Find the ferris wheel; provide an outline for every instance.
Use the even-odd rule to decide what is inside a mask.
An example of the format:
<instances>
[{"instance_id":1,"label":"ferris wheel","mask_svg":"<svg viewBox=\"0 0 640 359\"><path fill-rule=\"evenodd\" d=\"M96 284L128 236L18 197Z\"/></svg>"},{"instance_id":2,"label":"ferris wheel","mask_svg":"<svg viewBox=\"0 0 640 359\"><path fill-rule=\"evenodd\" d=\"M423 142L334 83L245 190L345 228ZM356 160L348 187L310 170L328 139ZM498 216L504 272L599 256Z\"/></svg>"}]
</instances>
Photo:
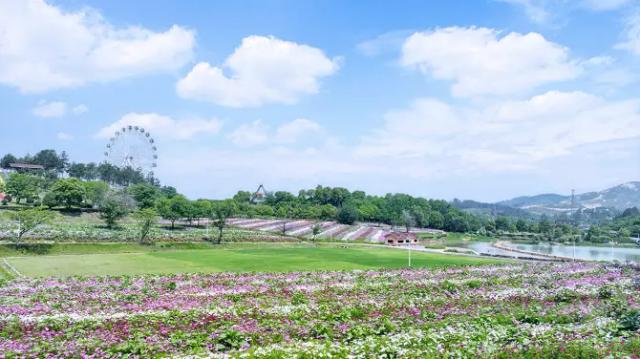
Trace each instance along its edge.
<instances>
[{"instance_id":1,"label":"ferris wheel","mask_svg":"<svg viewBox=\"0 0 640 359\"><path fill-rule=\"evenodd\" d=\"M130 167L141 172L146 176L153 177L155 168L157 167L157 162L158 156L155 141L149 132L138 126L129 125L115 132L113 136L109 140L104 153L106 162L114 166L121 168Z\"/></svg>"}]
</instances>

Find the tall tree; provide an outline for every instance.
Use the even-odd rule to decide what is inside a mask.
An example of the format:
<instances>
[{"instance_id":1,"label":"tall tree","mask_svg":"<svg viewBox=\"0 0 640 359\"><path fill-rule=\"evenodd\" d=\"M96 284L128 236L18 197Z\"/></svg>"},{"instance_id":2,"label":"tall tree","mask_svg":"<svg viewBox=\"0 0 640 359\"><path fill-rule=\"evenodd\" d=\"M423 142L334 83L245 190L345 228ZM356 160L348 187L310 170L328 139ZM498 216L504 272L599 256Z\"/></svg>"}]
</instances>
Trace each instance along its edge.
<instances>
[{"instance_id":1,"label":"tall tree","mask_svg":"<svg viewBox=\"0 0 640 359\"><path fill-rule=\"evenodd\" d=\"M133 216L136 221L137 226L138 230L138 239L141 244L152 244L153 242L150 236L151 229L157 222L157 212L152 208L145 208L139 210L135 212Z\"/></svg>"},{"instance_id":2,"label":"tall tree","mask_svg":"<svg viewBox=\"0 0 640 359\"><path fill-rule=\"evenodd\" d=\"M223 231L227 223L227 219L233 215L236 209L235 203L232 201L227 200L219 202L213 204L213 209L212 214L213 224L218 230L217 244L220 244L222 241Z\"/></svg>"},{"instance_id":3,"label":"tall tree","mask_svg":"<svg viewBox=\"0 0 640 359\"><path fill-rule=\"evenodd\" d=\"M87 181L82 183L85 189L85 198L87 203L93 207L98 207L105 197L105 196L109 190L109 187L107 183L102 181Z\"/></svg>"},{"instance_id":4,"label":"tall tree","mask_svg":"<svg viewBox=\"0 0 640 359\"><path fill-rule=\"evenodd\" d=\"M161 198L156 204L156 209L161 217L171 222L171 230L175 229L175 222L181 219L186 217L188 209L189 204L189 200L185 197L181 195L177 195L171 198Z\"/></svg>"},{"instance_id":5,"label":"tall tree","mask_svg":"<svg viewBox=\"0 0 640 359\"><path fill-rule=\"evenodd\" d=\"M84 200L86 194L85 187L79 179L75 178L70 178L66 179L61 179L56 181L51 188L51 192L55 197L58 203L64 206L68 209L74 206L80 206Z\"/></svg>"},{"instance_id":6,"label":"tall tree","mask_svg":"<svg viewBox=\"0 0 640 359\"><path fill-rule=\"evenodd\" d=\"M4 155L0 161L0 167L4 169L6 169L10 168L10 164L18 162L18 159L13 155L9 153L9 154Z\"/></svg>"},{"instance_id":7,"label":"tall tree","mask_svg":"<svg viewBox=\"0 0 640 359\"><path fill-rule=\"evenodd\" d=\"M6 191L15 199L16 203L20 203L24 198L29 202L37 198L42 186L42 180L38 177L27 174L19 173L10 174L6 184Z\"/></svg>"},{"instance_id":8,"label":"tall tree","mask_svg":"<svg viewBox=\"0 0 640 359\"><path fill-rule=\"evenodd\" d=\"M3 214L10 220L13 221L16 228L16 237L13 238L16 245L20 244L24 236L39 226L50 223L57 217L57 213L37 208L30 208L32 209L27 209L15 211L8 211Z\"/></svg>"},{"instance_id":9,"label":"tall tree","mask_svg":"<svg viewBox=\"0 0 640 359\"><path fill-rule=\"evenodd\" d=\"M104 220L107 227L110 228L115 228L117 224L117 221L123 218L131 212L135 207L134 200L126 193L122 191L110 191L105 197L99 207L100 211L100 218Z\"/></svg>"},{"instance_id":10,"label":"tall tree","mask_svg":"<svg viewBox=\"0 0 640 359\"><path fill-rule=\"evenodd\" d=\"M150 208L154 207L156 201L159 195L158 189L154 186L147 183L140 183L129 186L127 190L130 195L134 198L139 208Z\"/></svg>"}]
</instances>

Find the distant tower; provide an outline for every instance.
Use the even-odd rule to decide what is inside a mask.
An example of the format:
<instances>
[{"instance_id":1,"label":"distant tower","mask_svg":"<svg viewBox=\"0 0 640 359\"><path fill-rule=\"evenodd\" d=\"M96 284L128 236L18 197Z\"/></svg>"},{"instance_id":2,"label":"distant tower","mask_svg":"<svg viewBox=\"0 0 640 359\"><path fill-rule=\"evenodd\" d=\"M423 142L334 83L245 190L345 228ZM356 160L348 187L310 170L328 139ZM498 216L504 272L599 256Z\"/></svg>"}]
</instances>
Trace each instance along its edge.
<instances>
[{"instance_id":1,"label":"distant tower","mask_svg":"<svg viewBox=\"0 0 640 359\"><path fill-rule=\"evenodd\" d=\"M265 199L267 195L267 193L263 185L261 184L260 184L257 190L252 195L250 201L253 204L258 204L264 202Z\"/></svg>"}]
</instances>

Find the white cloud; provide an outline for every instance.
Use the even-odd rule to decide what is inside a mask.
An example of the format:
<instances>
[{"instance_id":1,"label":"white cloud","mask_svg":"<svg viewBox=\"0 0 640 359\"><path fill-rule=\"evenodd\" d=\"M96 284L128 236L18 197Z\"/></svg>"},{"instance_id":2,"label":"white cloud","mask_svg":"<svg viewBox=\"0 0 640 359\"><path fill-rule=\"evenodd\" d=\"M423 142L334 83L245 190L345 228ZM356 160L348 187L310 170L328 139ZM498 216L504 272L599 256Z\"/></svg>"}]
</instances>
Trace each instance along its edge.
<instances>
[{"instance_id":1,"label":"white cloud","mask_svg":"<svg viewBox=\"0 0 640 359\"><path fill-rule=\"evenodd\" d=\"M599 11L615 10L630 4L633 0L582 0L582 5L590 10Z\"/></svg>"},{"instance_id":2,"label":"white cloud","mask_svg":"<svg viewBox=\"0 0 640 359\"><path fill-rule=\"evenodd\" d=\"M57 118L61 117L65 115L67 110L67 105L65 102L57 101L49 101L51 102L44 101L40 101L36 107L31 110L34 116L45 118Z\"/></svg>"},{"instance_id":3,"label":"white cloud","mask_svg":"<svg viewBox=\"0 0 640 359\"><path fill-rule=\"evenodd\" d=\"M500 1L515 5L522 6L527 16L532 21L540 24L545 23L549 20L551 16L545 5L545 1L533 0L498 0Z\"/></svg>"},{"instance_id":4,"label":"white cloud","mask_svg":"<svg viewBox=\"0 0 640 359\"><path fill-rule=\"evenodd\" d=\"M323 131L321 127L317 122L302 118L298 118L281 126L276 130L275 138L276 142L288 144L297 142L303 139L309 139L308 136L316 135Z\"/></svg>"},{"instance_id":5,"label":"white cloud","mask_svg":"<svg viewBox=\"0 0 640 359\"><path fill-rule=\"evenodd\" d=\"M558 17L566 17L570 12L578 10L586 10L594 12L610 11L619 9L633 2L633 0L580 0L574 1L542 0L496 0L503 2L522 7L528 18L534 23L546 25L557 20Z\"/></svg>"},{"instance_id":6,"label":"white cloud","mask_svg":"<svg viewBox=\"0 0 640 359\"><path fill-rule=\"evenodd\" d=\"M57 118L62 117L68 114L69 110L69 105L62 101L47 101L41 100L32 110L32 114L38 117L47 118ZM80 115L88 111L88 106L81 104L74 107L70 109L70 112L75 115Z\"/></svg>"},{"instance_id":7,"label":"white cloud","mask_svg":"<svg viewBox=\"0 0 640 359\"><path fill-rule=\"evenodd\" d=\"M85 105L83 104L81 104L74 107L73 106L72 112L77 115L83 114L87 112L88 112L89 108Z\"/></svg>"},{"instance_id":8,"label":"white cloud","mask_svg":"<svg viewBox=\"0 0 640 359\"><path fill-rule=\"evenodd\" d=\"M626 19L626 25L625 30L623 33L624 41L614 46L618 49L626 50L636 55L640 55L640 11L637 11Z\"/></svg>"},{"instance_id":9,"label":"white cloud","mask_svg":"<svg viewBox=\"0 0 640 359\"><path fill-rule=\"evenodd\" d=\"M452 92L455 96L472 97L487 95L509 95L530 90L537 87L554 82L573 79L580 74L580 66L569 59L568 49L547 40L538 33L521 34L513 32L503 36L497 31L485 28L470 28L450 27L427 32L417 32L410 36L403 45L401 63L405 66L414 68L437 79L453 81Z\"/></svg>"},{"instance_id":10,"label":"white cloud","mask_svg":"<svg viewBox=\"0 0 640 359\"><path fill-rule=\"evenodd\" d=\"M250 123L243 124L239 126L227 136L234 144L240 147L249 147L268 144L271 145L292 145L296 144L309 145L313 145L318 144L319 140L325 140L324 131L318 123L304 118L298 118L280 125L274 130L261 120L256 120Z\"/></svg>"},{"instance_id":11,"label":"white cloud","mask_svg":"<svg viewBox=\"0 0 640 359\"><path fill-rule=\"evenodd\" d=\"M40 0L0 1L0 83L16 87L23 92L41 92L53 89L78 86L91 82L104 82L137 75L174 70L181 67L191 60L196 37L193 31L175 25L163 32L155 32L138 26L116 27L107 22L97 11L88 8L75 12L68 12Z\"/></svg>"},{"instance_id":12,"label":"white cloud","mask_svg":"<svg viewBox=\"0 0 640 359\"><path fill-rule=\"evenodd\" d=\"M243 39L241 44L225 61L220 67L213 66L205 62L197 63L189 73L177 83L177 92L181 97L200 100L231 107L253 107L271 103L293 104L303 95L318 93L319 80L334 73L338 68L338 61L330 59L319 49L306 45L282 40L272 37L250 36Z\"/></svg>"},{"instance_id":13,"label":"white cloud","mask_svg":"<svg viewBox=\"0 0 640 359\"><path fill-rule=\"evenodd\" d=\"M357 45L357 49L365 56L376 56L389 51L393 51L395 53L396 50L401 47L406 38L413 33L413 31L405 30L396 30L398 31L393 31L382 34L374 38L362 42Z\"/></svg>"},{"instance_id":14,"label":"white cloud","mask_svg":"<svg viewBox=\"0 0 640 359\"><path fill-rule=\"evenodd\" d=\"M260 120L256 120L248 124L241 125L228 135L228 137L235 145L243 147L249 147L264 144L269 140L268 132L268 127Z\"/></svg>"},{"instance_id":15,"label":"white cloud","mask_svg":"<svg viewBox=\"0 0 640 359\"><path fill-rule=\"evenodd\" d=\"M551 91L522 101L507 101L484 106L455 107L436 99L421 99L416 101L407 109L386 113L384 126L364 137L356 152L360 157L413 158L429 164L447 162L451 168L510 170L534 167L538 161L570 154L577 147L609 141L640 137L640 100L610 101L600 97L582 92L565 92Z\"/></svg>"},{"instance_id":16,"label":"white cloud","mask_svg":"<svg viewBox=\"0 0 640 359\"><path fill-rule=\"evenodd\" d=\"M101 129L97 134L98 138L111 138L115 132L126 126L139 126L149 131L153 136L173 140L187 140L202 134L215 135L219 133L222 127L222 122L217 119L186 119L176 120L169 117L153 113L128 113L119 120Z\"/></svg>"},{"instance_id":17,"label":"white cloud","mask_svg":"<svg viewBox=\"0 0 640 359\"><path fill-rule=\"evenodd\" d=\"M74 136L68 133L64 132L59 132L57 135L57 139L61 140L62 141L66 141L73 140L74 138Z\"/></svg>"}]
</instances>

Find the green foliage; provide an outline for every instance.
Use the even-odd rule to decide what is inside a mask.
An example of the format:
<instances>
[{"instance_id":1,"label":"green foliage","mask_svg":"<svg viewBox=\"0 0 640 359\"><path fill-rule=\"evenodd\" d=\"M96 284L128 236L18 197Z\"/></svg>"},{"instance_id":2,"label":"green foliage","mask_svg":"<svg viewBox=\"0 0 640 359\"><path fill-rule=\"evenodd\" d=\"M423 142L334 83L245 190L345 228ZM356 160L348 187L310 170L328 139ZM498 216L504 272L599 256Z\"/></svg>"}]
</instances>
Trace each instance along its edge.
<instances>
[{"instance_id":1,"label":"green foliage","mask_svg":"<svg viewBox=\"0 0 640 359\"><path fill-rule=\"evenodd\" d=\"M132 198L122 191L111 191L105 195L105 197L99 207L100 211L100 218L104 220L107 227L110 228L114 228L119 220L129 214L133 209L135 207Z\"/></svg>"},{"instance_id":2,"label":"green foliage","mask_svg":"<svg viewBox=\"0 0 640 359\"><path fill-rule=\"evenodd\" d=\"M358 212L356 208L351 206L347 206L340 209L337 213L337 219L339 223L346 224L350 225L355 223L358 219Z\"/></svg>"},{"instance_id":3,"label":"green foliage","mask_svg":"<svg viewBox=\"0 0 640 359\"><path fill-rule=\"evenodd\" d=\"M60 205L70 208L74 206L81 206L86 194L85 187L79 179L73 178L69 178L67 179L62 179L58 180L52 185L50 193L54 196L56 202Z\"/></svg>"},{"instance_id":4,"label":"green foliage","mask_svg":"<svg viewBox=\"0 0 640 359\"><path fill-rule=\"evenodd\" d=\"M223 231L226 226L226 222L229 217L233 215L237 211L237 207L236 203L232 200L225 200L225 201L212 202L212 210L210 213L209 218L213 220L213 225L218 229L218 233L217 242L219 245L222 241Z\"/></svg>"},{"instance_id":5,"label":"green foliage","mask_svg":"<svg viewBox=\"0 0 640 359\"><path fill-rule=\"evenodd\" d=\"M152 242L151 237L149 236L151 229L157 222L157 212L152 208L143 208L134 213L134 217L139 233L139 240L141 244L151 244Z\"/></svg>"},{"instance_id":6,"label":"green foliage","mask_svg":"<svg viewBox=\"0 0 640 359\"><path fill-rule=\"evenodd\" d=\"M170 198L160 198L156 203L156 209L159 215L163 218L171 222L171 228L174 229L175 227L175 222L181 219L181 218L185 218L188 214L190 202L187 198L181 195L177 195Z\"/></svg>"},{"instance_id":7,"label":"green foliage","mask_svg":"<svg viewBox=\"0 0 640 359\"><path fill-rule=\"evenodd\" d=\"M104 200L105 196L109 190L109 187L107 183L102 181L85 181L87 182L82 182L85 190L85 200L90 206L96 207Z\"/></svg>"},{"instance_id":8,"label":"green foliage","mask_svg":"<svg viewBox=\"0 0 640 359\"><path fill-rule=\"evenodd\" d=\"M127 191L134 199L136 203L139 208L150 208L154 207L157 200L160 194L157 187L147 183L137 183L139 184L134 184L128 187Z\"/></svg>"},{"instance_id":9,"label":"green foliage","mask_svg":"<svg viewBox=\"0 0 640 359\"><path fill-rule=\"evenodd\" d=\"M619 322L621 329L633 332L639 331L640 327L640 310L636 309L631 309L624 312L619 318Z\"/></svg>"},{"instance_id":10,"label":"green foliage","mask_svg":"<svg viewBox=\"0 0 640 359\"><path fill-rule=\"evenodd\" d=\"M42 179L32 175L20 173L14 173L10 174L6 184L6 192L11 195L18 204L24 199L30 202L37 198L42 184Z\"/></svg>"},{"instance_id":11,"label":"green foliage","mask_svg":"<svg viewBox=\"0 0 640 359\"><path fill-rule=\"evenodd\" d=\"M17 234L14 240L16 244L20 243L24 235L30 232L40 225L49 224L57 218L57 213L38 208L31 208L22 210L5 212L4 216L13 222Z\"/></svg>"},{"instance_id":12,"label":"green foliage","mask_svg":"<svg viewBox=\"0 0 640 359\"><path fill-rule=\"evenodd\" d=\"M318 223L317 223L313 225L312 229L313 239L315 239L317 235L321 233L322 229L322 226Z\"/></svg>"}]
</instances>

